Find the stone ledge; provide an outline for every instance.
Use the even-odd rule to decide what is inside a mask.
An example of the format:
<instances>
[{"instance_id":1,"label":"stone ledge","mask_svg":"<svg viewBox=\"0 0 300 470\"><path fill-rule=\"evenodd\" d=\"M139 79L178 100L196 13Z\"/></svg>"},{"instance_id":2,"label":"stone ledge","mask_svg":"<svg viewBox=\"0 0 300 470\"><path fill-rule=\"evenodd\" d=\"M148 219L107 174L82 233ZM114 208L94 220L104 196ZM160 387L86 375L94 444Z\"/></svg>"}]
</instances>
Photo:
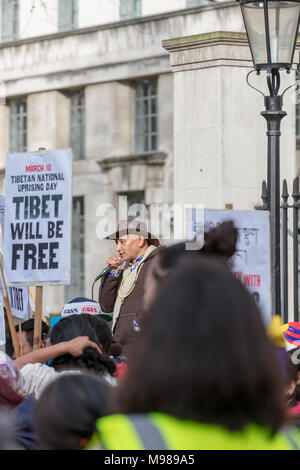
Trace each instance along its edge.
<instances>
[{"instance_id":1,"label":"stone ledge","mask_svg":"<svg viewBox=\"0 0 300 470\"><path fill-rule=\"evenodd\" d=\"M200 34L163 40L161 46L169 52L174 52L203 46L204 47L214 43L214 45L218 44L244 45L248 44L247 34L243 32L227 31L215 31L213 32ZM300 35L298 35L296 45L297 48L300 48Z\"/></svg>"},{"instance_id":2,"label":"stone ledge","mask_svg":"<svg viewBox=\"0 0 300 470\"><path fill-rule=\"evenodd\" d=\"M246 33L239 32L221 31L215 31L217 32L206 33L195 35L183 37L175 38L167 40L162 41L162 47L170 52L174 52L182 50L187 49L195 48L201 46L206 46L212 43L214 44L221 43L243 45L247 44L248 42Z\"/></svg>"},{"instance_id":3,"label":"stone ledge","mask_svg":"<svg viewBox=\"0 0 300 470\"><path fill-rule=\"evenodd\" d=\"M36 42L59 39L71 36L80 35L111 29L120 28L133 25L137 25L153 21L158 21L166 18L192 14L200 11L204 11L214 9L222 9L234 6L239 7L235 0L231 0L227 1L223 1L218 3L213 3L210 5L201 5L193 7L170 11L145 16L137 17L130 19L121 20L108 23L71 30L64 32L58 32L25 38L17 40L4 42L0 43L0 49L8 47L13 47Z\"/></svg>"},{"instance_id":4,"label":"stone ledge","mask_svg":"<svg viewBox=\"0 0 300 470\"><path fill-rule=\"evenodd\" d=\"M163 152L154 152L156 153L151 153L135 154L126 156L118 157L113 157L107 158L97 162L100 167L103 171L107 171L113 168L128 164L133 165L164 165L167 155Z\"/></svg>"}]
</instances>

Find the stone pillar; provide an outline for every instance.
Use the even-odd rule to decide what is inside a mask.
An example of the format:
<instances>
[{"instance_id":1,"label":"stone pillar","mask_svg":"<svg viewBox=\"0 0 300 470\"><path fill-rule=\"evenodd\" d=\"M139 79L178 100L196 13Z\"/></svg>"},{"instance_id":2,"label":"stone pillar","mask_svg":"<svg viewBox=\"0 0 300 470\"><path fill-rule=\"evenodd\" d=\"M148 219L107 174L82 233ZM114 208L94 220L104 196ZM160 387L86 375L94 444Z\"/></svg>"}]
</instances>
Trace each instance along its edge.
<instances>
[{"instance_id":1,"label":"stone pillar","mask_svg":"<svg viewBox=\"0 0 300 470\"><path fill-rule=\"evenodd\" d=\"M248 42L245 33L216 32L194 36L167 40L163 42L163 47L169 51L171 64L174 74L174 202L204 204L205 208L216 209L225 208L226 204L232 204L234 209L252 209L260 203L261 183L267 174L267 151L266 122L260 114L265 108L263 96L252 89L246 84L246 75L253 67ZM281 153L281 179L287 178L290 185L296 174L295 117L295 104L288 92L284 100L284 109L288 114L282 122ZM250 76L250 82L267 94L265 72L258 77L255 73ZM289 75L282 71L282 83L281 92L294 81L293 72Z\"/></svg>"},{"instance_id":2,"label":"stone pillar","mask_svg":"<svg viewBox=\"0 0 300 470\"><path fill-rule=\"evenodd\" d=\"M48 92L32 94L28 96L28 151L34 151L41 147L48 149L69 148L69 101L67 96L57 91L50 91Z\"/></svg>"},{"instance_id":3,"label":"stone pillar","mask_svg":"<svg viewBox=\"0 0 300 470\"><path fill-rule=\"evenodd\" d=\"M111 82L102 84L90 85L85 88L86 116L86 155L88 160L90 158L98 160L114 156L127 155L132 152L133 144L133 92L129 84L116 82Z\"/></svg>"},{"instance_id":4,"label":"stone pillar","mask_svg":"<svg viewBox=\"0 0 300 470\"><path fill-rule=\"evenodd\" d=\"M170 60L174 76L174 202L181 204L203 204L206 209L224 209L228 204L237 210L252 210L257 205L261 205L261 181L267 178L267 125L260 113L265 110L264 97L246 84L246 76L253 68L248 41L245 33L227 32L215 32L163 41L163 47L170 52ZM281 124L281 181L286 177L291 194L293 180L297 175L299 165L296 154L295 119L295 99L291 90L284 95L283 108L287 113ZM292 321L293 309L292 253L291 236L289 238L289 320ZM251 84L261 90L264 94L268 94L265 71L259 77L254 72L249 78ZM290 85L296 81L294 72L288 75L282 70L280 95ZM290 224L293 219L290 213ZM295 54L296 61L299 54Z\"/></svg>"}]
</instances>

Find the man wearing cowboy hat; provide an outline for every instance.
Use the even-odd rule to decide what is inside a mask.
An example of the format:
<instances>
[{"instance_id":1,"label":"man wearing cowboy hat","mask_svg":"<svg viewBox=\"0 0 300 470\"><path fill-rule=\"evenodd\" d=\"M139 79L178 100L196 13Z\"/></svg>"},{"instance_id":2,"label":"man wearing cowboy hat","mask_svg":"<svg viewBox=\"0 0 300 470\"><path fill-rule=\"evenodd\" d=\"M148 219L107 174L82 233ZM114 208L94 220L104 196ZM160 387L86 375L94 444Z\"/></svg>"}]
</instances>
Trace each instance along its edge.
<instances>
[{"instance_id":1,"label":"man wearing cowboy hat","mask_svg":"<svg viewBox=\"0 0 300 470\"><path fill-rule=\"evenodd\" d=\"M103 276L99 291L99 301L102 311L108 313L113 313L113 318L112 329L114 342L121 344L122 348L122 355L127 356L133 341L142 324L145 313L143 305L143 297L145 286L145 278L154 258L159 250L156 249L160 246L158 239L148 232L144 223L133 221L120 222L120 223L117 231L106 238L116 240L116 249L117 253L109 258L106 262L106 266L110 265L114 268Z\"/></svg>"}]
</instances>

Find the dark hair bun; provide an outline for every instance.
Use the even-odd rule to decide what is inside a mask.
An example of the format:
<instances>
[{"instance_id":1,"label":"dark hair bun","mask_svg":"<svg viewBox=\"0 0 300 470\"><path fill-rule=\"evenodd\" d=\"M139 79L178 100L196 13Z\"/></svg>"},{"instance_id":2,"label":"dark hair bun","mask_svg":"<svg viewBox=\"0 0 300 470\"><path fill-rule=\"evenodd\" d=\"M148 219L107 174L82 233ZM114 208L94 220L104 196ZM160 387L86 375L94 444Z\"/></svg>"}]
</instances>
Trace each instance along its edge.
<instances>
[{"instance_id":1,"label":"dark hair bun","mask_svg":"<svg viewBox=\"0 0 300 470\"><path fill-rule=\"evenodd\" d=\"M236 246L238 238L238 231L235 227L232 221L228 221L220 224L216 227L206 232L204 238L205 242L202 251L207 254L218 255L229 258L236 252Z\"/></svg>"}]
</instances>

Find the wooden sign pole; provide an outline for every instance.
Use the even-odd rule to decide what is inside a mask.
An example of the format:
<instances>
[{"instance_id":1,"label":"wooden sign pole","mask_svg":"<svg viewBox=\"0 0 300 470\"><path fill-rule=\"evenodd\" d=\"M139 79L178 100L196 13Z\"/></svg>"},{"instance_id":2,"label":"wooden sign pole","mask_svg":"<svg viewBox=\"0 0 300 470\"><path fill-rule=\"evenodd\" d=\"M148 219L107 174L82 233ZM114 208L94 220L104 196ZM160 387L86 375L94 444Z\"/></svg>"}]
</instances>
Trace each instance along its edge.
<instances>
[{"instance_id":1,"label":"wooden sign pole","mask_svg":"<svg viewBox=\"0 0 300 470\"><path fill-rule=\"evenodd\" d=\"M41 343L42 325L42 321L43 299L43 287L41 286L36 286L35 295L36 293L35 300L35 304L34 327L34 333L33 350L37 350L41 348ZM38 153L42 153L41 152L46 150L47 149L42 147L38 149Z\"/></svg>"},{"instance_id":2,"label":"wooden sign pole","mask_svg":"<svg viewBox=\"0 0 300 470\"><path fill-rule=\"evenodd\" d=\"M8 293L3 271L2 263L0 263L1 276L2 278L4 293L4 304L6 311L7 319L8 319L11 336L14 349L16 358L20 358L20 350L15 327L12 313L9 301Z\"/></svg>"},{"instance_id":3,"label":"wooden sign pole","mask_svg":"<svg viewBox=\"0 0 300 470\"><path fill-rule=\"evenodd\" d=\"M18 332L19 330L19 341L20 353L21 357L23 355L22 340L21 332L22 328L22 323L20 318L18 321L19 328Z\"/></svg>"},{"instance_id":4,"label":"wooden sign pole","mask_svg":"<svg viewBox=\"0 0 300 470\"><path fill-rule=\"evenodd\" d=\"M34 303L35 305L36 303L36 295L34 290L32 286L29 286L29 292L32 299ZM42 311L42 322L43 320L46 324L47 322L47 321L46 317L44 313L44 311Z\"/></svg>"},{"instance_id":5,"label":"wooden sign pole","mask_svg":"<svg viewBox=\"0 0 300 470\"><path fill-rule=\"evenodd\" d=\"M36 300L35 305L34 326L34 335L33 350L36 350L41 348L41 343L42 321L42 315L43 293L43 287L41 286L36 286Z\"/></svg>"}]
</instances>

